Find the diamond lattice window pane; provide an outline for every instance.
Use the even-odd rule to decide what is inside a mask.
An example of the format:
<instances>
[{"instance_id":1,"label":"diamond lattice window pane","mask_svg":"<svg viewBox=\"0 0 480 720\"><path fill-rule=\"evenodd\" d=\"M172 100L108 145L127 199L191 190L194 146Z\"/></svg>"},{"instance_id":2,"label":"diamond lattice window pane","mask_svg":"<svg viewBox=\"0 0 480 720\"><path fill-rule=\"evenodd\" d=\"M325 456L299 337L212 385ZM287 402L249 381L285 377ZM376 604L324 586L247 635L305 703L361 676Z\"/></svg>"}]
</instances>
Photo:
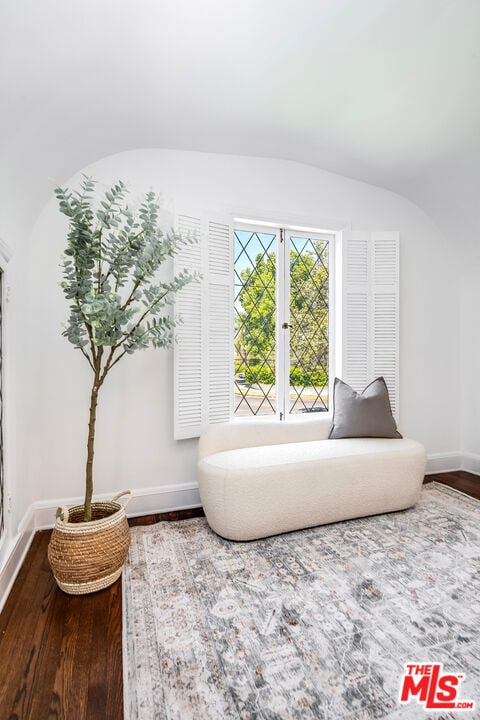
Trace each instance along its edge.
<instances>
[{"instance_id":1,"label":"diamond lattice window pane","mask_svg":"<svg viewBox=\"0 0 480 720\"><path fill-rule=\"evenodd\" d=\"M328 331L328 289L329 281L328 258L328 242L323 240L295 237L291 237L290 253L290 374L289 413L319 412L328 410L328 378L329 356Z\"/></svg>"},{"instance_id":2,"label":"diamond lattice window pane","mask_svg":"<svg viewBox=\"0 0 480 720\"><path fill-rule=\"evenodd\" d=\"M275 285L276 261L276 235L271 233L252 232L244 230L236 230L234 238L235 242L235 258L234 262L235 284L234 292L235 302L234 360L235 378L235 416L272 415L276 414L275 369L276 346L275 341L276 310Z\"/></svg>"}]
</instances>

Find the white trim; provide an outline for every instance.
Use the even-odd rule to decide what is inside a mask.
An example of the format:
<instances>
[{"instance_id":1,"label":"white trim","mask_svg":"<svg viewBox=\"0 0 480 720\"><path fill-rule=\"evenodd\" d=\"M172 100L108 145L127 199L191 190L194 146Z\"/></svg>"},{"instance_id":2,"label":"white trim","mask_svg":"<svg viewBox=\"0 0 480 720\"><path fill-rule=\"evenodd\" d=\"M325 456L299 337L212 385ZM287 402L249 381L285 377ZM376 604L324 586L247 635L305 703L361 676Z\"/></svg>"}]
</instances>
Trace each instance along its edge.
<instances>
[{"instance_id":1,"label":"white trim","mask_svg":"<svg viewBox=\"0 0 480 720\"><path fill-rule=\"evenodd\" d=\"M52 528L54 524L56 507L78 504L84 500L80 497L52 499L33 503L27 510L19 525L17 536L9 541L6 536L0 544L0 611L1 611L24 560L36 530ZM197 482L162 486L135 490L132 500L128 507L127 515L131 517L196 508L201 506ZM468 453L463 455L459 452L428 454L426 474L449 472L461 469L480 475L480 456ZM94 496L97 500L111 499L112 493ZM241 422L243 418L235 420Z\"/></svg>"},{"instance_id":2,"label":"white trim","mask_svg":"<svg viewBox=\"0 0 480 720\"><path fill-rule=\"evenodd\" d=\"M464 453L463 458L462 469L473 474L480 475L480 455L475 454L471 453Z\"/></svg>"},{"instance_id":3,"label":"white trim","mask_svg":"<svg viewBox=\"0 0 480 720\"><path fill-rule=\"evenodd\" d=\"M55 521L56 509L61 506L68 506L83 503L83 498L79 497L67 498L52 499L34 502L27 510L19 525L17 535L14 539L3 538L0 547L0 612L4 606L14 582L21 568L36 531L53 528ZM131 517L196 508L201 506L197 482L187 483L135 490L133 499L129 505L127 515ZM95 496L94 500L110 500L114 494L110 493Z\"/></svg>"},{"instance_id":4,"label":"white trim","mask_svg":"<svg viewBox=\"0 0 480 720\"><path fill-rule=\"evenodd\" d=\"M1 237L0 240L0 264L3 268L11 260L12 256L12 252L9 246L5 242Z\"/></svg>"},{"instance_id":5,"label":"white trim","mask_svg":"<svg viewBox=\"0 0 480 720\"><path fill-rule=\"evenodd\" d=\"M427 457L427 466L426 473L427 475L445 472L451 472L459 470L463 468L462 455L459 451L454 452L429 454Z\"/></svg>"},{"instance_id":6,"label":"white trim","mask_svg":"<svg viewBox=\"0 0 480 720\"><path fill-rule=\"evenodd\" d=\"M256 228L264 232L271 230L283 229L292 235L295 236L303 235L308 238L311 234L318 235L330 235L335 234L336 230L329 230L322 227L309 227L287 223L280 224L275 221L266 221L237 217L233 217L233 223L242 225L242 229Z\"/></svg>"},{"instance_id":7,"label":"white trim","mask_svg":"<svg viewBox=\"0 0 480 720\"><path fill-rule=\"evenodd\" d=\"M328 272L329 276L328 317L329 358L328 373L328 414L333 414L333 395L334 379L336 375L338 344L341 337L341 326L340 329L337 320L338 311L337 304L337 279L339 270L337 263L338 246L341 241L341 232L334 232L332 239L329 243L328 248Z\"/></svg>"},{"instance_id":8,"label":"white trim","mask_svg":"<svg viewBox=\"0 0 480 720\"><path fill-rule=\"evenodd\" d=\"M0 501L3 505L2 509L3 513L4 525L1 541L6 546L17 541L12 529L12 489L14 482L11 477L14 471L11 460L14 456L14 439L16 435L13 414L15 407L10 401L10 397L14 395L10 369L14 364L11 360L10 354L13 347L13 340L11 336L10 319L8 309L8 305L10 294L10 272L8 265L12 257L12 252L8 245L0 237L0 272L2 276L0 301L1 305L1 348L2 358L0 382L2 393L2 402L0 410L2 436L3 468L3 497L0 497ZM2 566L2 553L0 553L0 569ZM1 576L0 579L0 601L2 596L1 591Z\"/></svg>"},{"instance_id":9,"label":"white trim","mask_svg":"<svg viewBox=\"0 0 480 720\"><path fill-rule=\"evenodd\" d=\"M20 535L31 532L35 532L37 529L35 525L35 521L33 509L33 504L27 508L25 513L18 526L17 532L19 536Z\"/></svg>"},{"instance_id":10,"label":"white trim","mask_svg":"<svg viewBox=\"0 0 480 720\"><path fill-rule=\"evenodd\" d=\"M317 214L299 212L293 207L289 209L284 207L280 212L278 209L266 210L265 207L250 208L228 207L229 214L233 217L234 223L240 222L255 225L281 227L288 229L296 229L301 228L309 232L312 227L315 232L325 232L329 234L333 232L339 232L352 229L351 222L345 218L321 217ZM321 230L326 227L328 230Z\"/></svg>"},{"instance_id":11,"label":"white trim","mask_svg":"<svg viewBox=\"0 0 480 720\"><path fill-rule=\"evenodd\" d=\"M343 302L343 281L345 269L344 265L343 236L343 232L336 232L334 255L335 253L335 265L332 288L334 299L334 334L335 338L334 353L334 361L329 368L329 378L341 377L344 363L342 334L343 326L344 309ZM334 383L330 382L331 389L329 399L329 407L333 415L333 387Z\"/></svg>"},{"instance_id":12,"label":"white trim","mask_svg":"<svg viewBox=\"0 0 480 720\"><path fill-rule=\"evenodd\" d=\"M29 507L22 520L19 527L19 531L16 537L5 542L1 547L0 558L2 558L0 565L0 612L1 612L7 599L15 580L22 565L35 533L33 512L31 507Z\"/></svg>"},{"instance_id":13,"label":"white trim","mask_svg":"<svg viewBox=\"0 0 480 720\"><path fill-rule=\"evenodd\" d=\"M140 489L135 489L132 500L129 504L127 515L130 517L188 509L200 506L200 501L197 482L179 484ZM52 499L44 501L36 501L32 506L36 530L53 528L57 508L63 506L70 506L83 503L83 497L76 497ZM112 500L112 493L95 495L94 500Z\"/></svg>"}]
</instances>

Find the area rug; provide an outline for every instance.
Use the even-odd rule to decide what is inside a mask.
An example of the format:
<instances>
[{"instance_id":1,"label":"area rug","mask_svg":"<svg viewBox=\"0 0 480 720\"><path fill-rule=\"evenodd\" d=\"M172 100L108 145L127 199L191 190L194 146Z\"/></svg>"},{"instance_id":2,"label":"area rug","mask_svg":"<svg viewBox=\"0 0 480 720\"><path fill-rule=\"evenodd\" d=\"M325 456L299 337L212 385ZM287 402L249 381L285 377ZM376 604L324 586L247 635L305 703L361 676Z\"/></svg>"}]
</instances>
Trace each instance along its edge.
<instances>
[{"instance_id":1,"label":"area rug","mask_svg":"<svg viewBox=\"0 0 480 720\"><path fill-rule=\"evenodd\" d=\"M212 532L203 518L132 528L132 543L124 575L124 687L126 720L327 720L385 718L392 720L480 718L480 502L434 482L423 487L420 503L410 510L322 526L249 543L227 542ZM418 693L400 705L399 695L406 664L431 664L443 663L443 672L463 674L457 699L477 702L474 711L426 711Z\"/></svg>"}]
</instances>

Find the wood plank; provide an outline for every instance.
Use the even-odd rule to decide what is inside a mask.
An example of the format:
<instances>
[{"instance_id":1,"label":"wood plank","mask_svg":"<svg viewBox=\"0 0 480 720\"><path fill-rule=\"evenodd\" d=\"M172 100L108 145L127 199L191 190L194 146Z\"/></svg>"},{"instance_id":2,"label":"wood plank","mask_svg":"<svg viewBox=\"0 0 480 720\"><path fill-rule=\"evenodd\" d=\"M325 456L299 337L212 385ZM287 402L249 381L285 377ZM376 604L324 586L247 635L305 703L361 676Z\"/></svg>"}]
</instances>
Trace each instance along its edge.
<instances>
[{"instance_id":1,"label":"wood plank","mask_svg":"<svg viewBox=\"0 0 480 720\"><path fill-rule=\"evenodd\" d=\"M154 524L161 521L174 521L198 517L203 517L205 514L202 507L199 507L186 510L169 512L131 518L128 521L130 526L137 526Z\"/></svg>"},{"instance_id":2,"label":"wood plank","mask_svg":"<svg viewBox=\"0 0 480 720\"><path fill-rule=\"evenodd\" d=\"M122 608L121 579L106 589L88 596L70 596L59 590L51 572L46 553L51 531L42 531L36 533L21 569L0 617L0 720L39 720L45 718L54 718L58 720L119 720L123 717ZM130 525L152 524L164 520L179 520L203 515L202 507L189 510L158 514L130 519Z\"/></svg>"},{"instance_id":3,"label":"wood plank","mask_svg":"<svg viewBox=\"0 0 480 720\"><path fill-rule=\"evenodd\" d=\"M108 623L106 623L106 676L109 680L106 684L105 715L106 720L116 720L123 717L123 677L122 644L122 588L120 579L111 590L109 594L109 602Z\"/></svg>"},{"instance_id":4,"label":"wood plank","mask_svg":"<svg viewBox=\"0 0 480 720\"><path fill-rule=\"evenodd\" d=\"M457 471L448 473L436 474L427 476L428 481L434 481L442 483L460 491L470 495L480 500L480 477L471 473L464 471Z\"/></svg>"},{"instance_id":5,"label":"wood plank","mask_svg":"<svg viewBox=\"0 0 480 720\"><path fill-rule=\"evenodd\" d=\"M0 617L0 664L2 668L0 690L0 706L9 719L39 717L32 714L32 705L35 695L34 687L42 674L46 688L51 683L49 667L42 667L40 660L45 633L56 629L52 625L51 611L52 603L58 591L46 558L48 538L45 534L37 534L18 576L6 605L5 611Z\"/></svg>"}]
</instances>

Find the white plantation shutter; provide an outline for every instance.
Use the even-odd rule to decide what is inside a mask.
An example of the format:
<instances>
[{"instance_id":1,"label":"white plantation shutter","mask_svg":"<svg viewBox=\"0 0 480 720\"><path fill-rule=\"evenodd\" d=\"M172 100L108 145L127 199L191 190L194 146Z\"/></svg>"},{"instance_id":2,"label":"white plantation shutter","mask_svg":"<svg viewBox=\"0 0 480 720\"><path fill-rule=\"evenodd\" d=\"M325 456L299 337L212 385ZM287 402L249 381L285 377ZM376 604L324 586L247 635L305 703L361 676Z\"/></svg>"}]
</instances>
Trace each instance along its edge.
<instances>
[{"instance_id":1,"label":"white plantation shutter","mask_svg":"<svg viewBox=\"0 0 480 720\"><path fill-rule=\"evenodd\" d=\"M207 412L206 417L207 424L229 421L233 411L233 238L233 228L231 223L208 220L207 321L208 328L205 364L207 371L205 407Z\"/></svg>"},{"instance_id":2,"label":"white plantation shutter","mask_svg":"<svg viewBox=\"0 0 480 720\"><path fill-rule=\"evenodd\" d=\"M399 350L399 233L385 232L372 233L373 271L373 373L375 377L382 375L385 379L388 389L393 413L398 420L399 395L398 377Z\"/></svg>"},{"instance_id":3,"label":"white plantation shutter","mask_svg":"<svg viewBox=\"0 0 480 720\"><path fill-rule=\"evenodd\" d=\"M183 323L176 328L174 374L174 439L197 437L208 424L229 421L232 412L233 392L233 230L230 219L206 217L201 213L180 213L177 217L177 227L180 232L189 232L199 239L199 243L185 248L175 259L175 273L183 269L196 270L202 274L202 280L198 283L190 283L177 296L176 311L183 319Z\"/></svg>"},{"instance_id":4,"label":"white plantation shutter","mask_svg":"<svg viewBox=\"0 0 480 720\"><path fill-rule=\"evenodd\" d=\"M344 270L342 289L342 348L340 377L359 392L376 377L383 376L388 387L393 414L398 418L399 389L398 384L399 335L399 235L395 232L344 232L342 238L342 263Z\"/></svg>"},{"instance_id":5,"label":"white plantation shutter","mask_svg":"<svg viewBox=\"0 0 480 720\"><path fill-rule=\"evenodd\" d=\"M175 314L180 316L182 323L175 330L174 367L174 439L188 438L199 434L202 426L202 333L204 300L202 290L202 282L197 283L191 282L176 295ZM203 247L201 241L201 218L185 214L179 214L177 218L177 229L180 233L191 236L197 240L195 244L185 245L175 257L174 264L175 275L184 269L203 273Z\"/></svg>"}]
</instances>

